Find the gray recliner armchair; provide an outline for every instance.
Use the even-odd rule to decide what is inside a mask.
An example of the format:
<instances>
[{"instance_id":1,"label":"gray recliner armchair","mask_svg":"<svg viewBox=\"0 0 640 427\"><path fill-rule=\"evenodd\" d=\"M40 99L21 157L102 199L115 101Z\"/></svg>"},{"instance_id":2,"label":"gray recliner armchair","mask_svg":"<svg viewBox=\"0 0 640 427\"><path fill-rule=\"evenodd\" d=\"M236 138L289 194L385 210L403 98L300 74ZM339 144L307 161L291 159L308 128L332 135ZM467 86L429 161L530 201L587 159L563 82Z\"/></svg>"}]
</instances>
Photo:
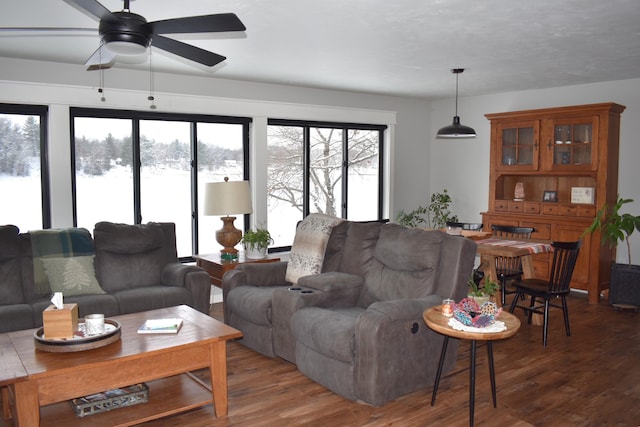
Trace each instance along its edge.
<instances>
[{"instance_id":1,"label":"gray recliner armchair","mask_svg":"<svg viewBox=\"0 0 640 427\"><path fill-rule=\"evenodd\" d=\"M343 292L340 299L328 297L335 291L311 282L306 282L319 296L326 293L324 300L335 302L317 307L306 306L293 313L290 322L296 342L295 357L298 369L308 377L350 400L360 400L377 406L404 394L432 385L438 364L443 338L425 325L422 316L426 309L441 303L443 298L462 299L466 293L466 282L472 271L477 245L468 239L446 235L438 231L426 231L389 224L381 229L370 264L359 285L354 282L349 296ZM451 342L445 363L445 371L453 366L457 353L457 342Z\"/></svg>"}]
</instances>

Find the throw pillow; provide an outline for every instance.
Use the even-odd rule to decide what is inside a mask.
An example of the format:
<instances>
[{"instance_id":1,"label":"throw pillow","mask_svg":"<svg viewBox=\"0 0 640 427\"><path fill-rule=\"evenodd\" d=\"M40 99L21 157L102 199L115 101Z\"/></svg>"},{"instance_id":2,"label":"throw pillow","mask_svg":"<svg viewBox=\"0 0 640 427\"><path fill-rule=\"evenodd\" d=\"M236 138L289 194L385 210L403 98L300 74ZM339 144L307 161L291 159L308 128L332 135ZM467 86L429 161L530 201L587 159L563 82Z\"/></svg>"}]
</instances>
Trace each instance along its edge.
<instances>
[{"instance_id":1,"label":"throw pillow","mask_svg":"<svg viewBox=\"0 0 640 427\"><path fill-rule=\"evenodd\" d=\"M327 244L333 227L344 221L343 219L323 214L311 214L301 221L297 228L288 263L285 278L289 282L296 284L299 278L305 276L319 274L321 271Z\"/></svg>"},{"instance_id":2,"label":"throw pillow","mask_svg":"<svg viewBox=\"0 0 640 427\"><path fill-rule=\"evenodd\" d=\"M77 295L98 294L105 294L96 279L94 265L94 255L86 256L43 258L41 260L45 273L49 281L52 292L62 292L65 297Z\"/></svg>"}]
</instances>

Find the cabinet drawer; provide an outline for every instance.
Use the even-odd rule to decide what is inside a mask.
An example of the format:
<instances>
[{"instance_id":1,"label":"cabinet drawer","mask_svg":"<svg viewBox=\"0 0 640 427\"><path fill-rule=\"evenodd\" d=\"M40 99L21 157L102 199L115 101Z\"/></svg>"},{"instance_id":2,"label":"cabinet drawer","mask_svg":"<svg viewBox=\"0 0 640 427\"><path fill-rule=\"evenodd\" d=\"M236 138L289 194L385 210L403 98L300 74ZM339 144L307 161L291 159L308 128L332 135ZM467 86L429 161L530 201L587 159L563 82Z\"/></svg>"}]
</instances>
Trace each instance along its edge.
<instances>
[{"instance_id":1,"label":"cabinet drawer","mask_svg":"<svg viewBox=\"0 0 640 427\"><path fill-rule=\"evenodd\" d=\"M595 217L596 213L596 207L592 205L578 205L577 208L577 215L581 217Z\"/></svg>"},{"instance_id":2,"label":"cabinet drawer","mask_svg":"<svg viewBox=\"0 0 640 427\"><path fill-rule=\"evenodd\" d=\"M540 212L540 203L534 202L524 202L524 212L526 213L535 214L539 214Z\"/></svg>"},{"instance_id":3,"label":"cabinet drawer","mask_svg":"<svg viewBox=\"0 0 640 427\"><path fill-rule=\"evenodd\" d=\"M547 223L530 222L526 222L522 221L520 226L525 227L533 227L534 231L531 237L535 239L542 239L549 240L551 236L551 224Z\"/></svg>"},{"instance_id":4,"label":"cabinet drawer","mask_svg":"<svg viewBox=\"0 0 640 427\"><path fill-rule=\"evenodd\" d=\"M524 202L518 201L509 201L508 204L508 211L511 212L516 212L520 213L524 212Z\"/></svg>"},{"instance_id":5,"label":"cabinet drawer","mask_svg":"<svg viewBox=\"0 0 640 427\"><path fill-rule=\"evenodd\" d=\"M504 211L504 212L508 211L508 201L506 200L496 200L495 203L495 211Z\"/></svg>"},{"instance_id":6,"label":"cabinet drawer","mask_svg":"<svg viewBox=\"0 0 640 427\"><path fill-rule=\"evenodd\" d=\"M556 204L543 203L542 206L542 214L547 215L557 215L558 213L558 205Z\"/></svg>"},{"instance_id":7,"label":"cabinet drawer","mask_svg":"<svg viewBox=\"0 0 640 427\"><path fill-rule=\"evenodd\" d=\"M576 216L577 214L577 207L576 205L564 204L560 204L558 207L558 213L559 215L572 216Z\"/></svg>"}]
</instances>

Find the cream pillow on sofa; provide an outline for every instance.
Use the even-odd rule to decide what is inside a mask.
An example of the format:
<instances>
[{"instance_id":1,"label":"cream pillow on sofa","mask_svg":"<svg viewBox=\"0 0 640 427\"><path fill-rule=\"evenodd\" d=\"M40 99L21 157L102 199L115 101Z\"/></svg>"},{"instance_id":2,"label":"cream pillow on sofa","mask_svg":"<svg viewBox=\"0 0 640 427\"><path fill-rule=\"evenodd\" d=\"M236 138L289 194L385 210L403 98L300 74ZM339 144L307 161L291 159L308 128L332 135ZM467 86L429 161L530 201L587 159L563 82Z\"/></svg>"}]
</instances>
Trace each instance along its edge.
<instances>
[{"instance_id":1,"label":"cream pillow on sofa","mask_svg":"<svg viewBox=\"0 0 640 427\"><path fill-rule=\"evenodd\" d=\"M94 294L106 294L99 285L96 278L94 266L94 255L88 256L60 257L44 258L40 259L49 282L52 292L62 292L65 297L68 296Z\"/></svg>"},{"instance_id":2,"label":"cream pillow on sofa","mask_svg":"<svg viewBox=\"0 0 640 427\"><path fill-rule=\"evenodd\" d=\"M331 233L334 227L344 221L343 219L328 215L315 213L309 215L301 221L297 228L288 263L285 278L289 282L296 284L300 277L319 274L322 268L326 247Z\"/></svg>"}]
</instances>

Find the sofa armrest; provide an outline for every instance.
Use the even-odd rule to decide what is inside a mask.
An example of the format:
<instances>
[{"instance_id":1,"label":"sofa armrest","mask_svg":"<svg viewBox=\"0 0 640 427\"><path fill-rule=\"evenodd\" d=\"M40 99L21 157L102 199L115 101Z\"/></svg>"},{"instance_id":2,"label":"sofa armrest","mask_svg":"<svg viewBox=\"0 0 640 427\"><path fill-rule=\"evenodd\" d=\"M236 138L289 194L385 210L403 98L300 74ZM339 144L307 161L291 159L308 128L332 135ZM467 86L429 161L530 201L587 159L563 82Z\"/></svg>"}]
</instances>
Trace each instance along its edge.
<instances>
[{"instance_id":1,"label":"sofa armrest","mask_svg":"<svg viewBox=\"0 0 640 427\"><path fill-rule=\"evenodd\" d=\"M374 303L358 317L355 329L355 346L357 350L355 364L358 368L355 373L356 393L360 399L379 406L392 398L414 390L432 385L439 359L444 337L426 326L422 316L425 309L440 304L443 298L435 294L424 298L393 300ZM444 367L445 373L453 367L457 354L458 340L450 340Z\"/></svg>"},{"instance_id":2,"label":"sofa armrest","mask_svg":"<svg viewBox=\"0 0 640 427\"><path fill-rule=\"evenodd\" d=\"M359 293L360 288L364 285L364 281L362 276L352 274L337 272L329 272L316 275L304 276L298 280L298 286L317 290L325 292L332 292L348 290L355 290Z\"/></svg>"},{"instance_id":3,"label":"sofa armrest","mask_svg":"<svg viewBox=\"0 0 640 427\"><path fill-rule=\"evenodd\" d=\"M209 312L211 287L210 275L203 269L196 266L179 263L171 263L166 265L161 274L161 281L163 285L170 286L185 287L192 295L194 308L206 314L210 313Z\"/></svg>"},{"instance_id":4,"label":"sofa armrest","mask_svg":"<svg viewBox=\"0 0 640 427\"><path fill-rule=\"evenodd\" d=\"M287 264L285 261L277 261L279 262L259 263L247 263L238 265L235 269L226 272L222 279L222 284L223 292L225 296L229 291L238 286L250 285L251 286L282 286L288 284L285 279Z\"/></svg>"}]
</instances>

